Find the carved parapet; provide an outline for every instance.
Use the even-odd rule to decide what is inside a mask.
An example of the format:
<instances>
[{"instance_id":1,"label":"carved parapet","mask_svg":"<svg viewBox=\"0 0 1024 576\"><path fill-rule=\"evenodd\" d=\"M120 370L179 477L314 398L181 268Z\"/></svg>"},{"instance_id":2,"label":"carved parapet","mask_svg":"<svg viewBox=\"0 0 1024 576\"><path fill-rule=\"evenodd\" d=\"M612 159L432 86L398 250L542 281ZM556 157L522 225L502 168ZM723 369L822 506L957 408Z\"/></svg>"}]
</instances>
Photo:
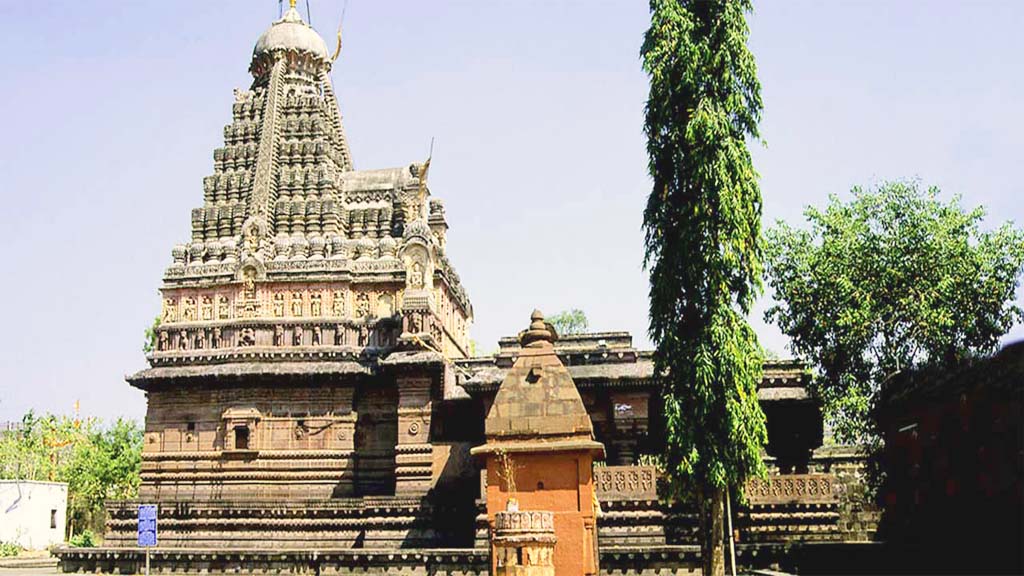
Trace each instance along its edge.
<instances>
[{"instance_id":1,"label":"carved parapet","mask_svg":"<svg viewBox=\"0 0 1024 576\"><path fill-rule=\"evenodd\" d=\"M614 501L629 500L654 501L658 500L657 489L658 472L654 466L605 466L595 468L594 475L598 498L602 501Z\"/></svg>"},{"instance_id":2,"label":"carved parapet","mask_svg":"<svg viewBox=\"0 0 1024 576\"><path fill-rule=\"evenodd\" d=\"M834 504L839 502L839 496L835 489L835 478L830 474L789 474L787 475L771 475L766 479L754 478L747 482L745 493L752 506L765 505L792 504Z\"/></svg>"},{"instance_id":3,"label":"carved parapet","mask_svg":"<svg viewBox=\"0 0 1024 576\"><path fill-rule=\"evenodd\" d=\"M546 511L502 511L495 514L494 525L492 536L492 552L496 575L537 576L553 576L555 572L553 558L556 541L554 526L554 513Z\"/></svg>"}]
</instances>

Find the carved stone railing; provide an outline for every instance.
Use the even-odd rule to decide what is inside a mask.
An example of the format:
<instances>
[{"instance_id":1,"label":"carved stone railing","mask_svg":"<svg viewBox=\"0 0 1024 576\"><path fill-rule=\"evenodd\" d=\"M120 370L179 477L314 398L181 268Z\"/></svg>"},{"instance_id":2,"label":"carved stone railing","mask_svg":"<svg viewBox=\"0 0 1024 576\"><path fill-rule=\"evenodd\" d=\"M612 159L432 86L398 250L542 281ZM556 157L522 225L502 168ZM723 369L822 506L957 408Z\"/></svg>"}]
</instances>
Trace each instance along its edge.
<instances>
[{"instance_id":1,"label":"carved stone railing","mask_svg":"<svg viewBox=\"0 0 1024 576\"><path fill-rule=\"evenodd\" d=\"M839 495L836 489L836 480L832 474L789 474L787 475L771 475L765 479L756 478L747 482L745 493L751 505L795 504L834 504L839 502ZM594 468L594 480L599 501L644 500L658 500L657 487L658 472L654 466L606 466Z\"/></svg>"},{"instance_id":2,"label":"carved stone railing","mask_svg":"<svg viewBox=\"0 0 1024 576\"><path fill-rule=\"evenodd\" d=\"M556 543L553 512L548 511L502 511L495 514L492 542L492 555L495 560L495 576L554 576L553 556Z\"/></svg>"},{"instance_id":3,"label":"carved stone railing","mask_svg":"<svg viewBox=\"0 0 1024 576\"><path fill-rule=\"evenodd\" d=\"M836 490L836 479L830 474L791 474L787 475L771 475L765 479L755 478L747 482L745 493L751 505L804 504L834 504L839 502L839 496Z\"/></svg>"},{"instance_id":4,"label":"carved stone railing","mask_svg":"<svg viewBox=\"0 0 1024 576\"><path fill-rule=\"evenodd\" d=\"M540 534L554 534L553 513L548 511L504 511L495 513L495 534L501 536L507 536L515 534L535 533Z\"/></svg>"},{"instance_id":5,"label":"carved stone railing","mask_svg":"<svg viewBox=\"0 0 1024 576\"><path fill-rule=\"evenodd\" d=\"M595 484L599 501L636 500L657 500L657 482L658 474L656 468L652 466L606 466L594 468Z\"/></svg>"}]
</instances>

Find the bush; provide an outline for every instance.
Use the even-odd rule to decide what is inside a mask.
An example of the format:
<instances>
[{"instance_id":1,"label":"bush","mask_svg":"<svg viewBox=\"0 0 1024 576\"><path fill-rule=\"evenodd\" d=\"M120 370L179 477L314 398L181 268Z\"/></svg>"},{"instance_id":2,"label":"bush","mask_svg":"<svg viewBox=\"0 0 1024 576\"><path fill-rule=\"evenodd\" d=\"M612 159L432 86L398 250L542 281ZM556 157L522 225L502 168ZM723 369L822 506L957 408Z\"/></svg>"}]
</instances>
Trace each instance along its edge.
<instances>
[{"instance_id":1,"label":"bush","mask_svg":"<svg viewBox=\"0 0 1024 576\"><path fill-rule=\"evenodd\" d=\"M69 541L69 545L76 547L96 547L96 538L92 531L88 530L84 530L84 531L71 537Z\"/></svg>"},{"instance_id":2,"label":"bush","mask_svg":"<svg viewBox=\"0 0 1024 576\"><path fill-rule=\"evenodd\" d=\"M12 557L16 556L20 553L21 549L20 545L16 544L17 543L0 542L0 557Z\"/></svg>"}]
</instances>

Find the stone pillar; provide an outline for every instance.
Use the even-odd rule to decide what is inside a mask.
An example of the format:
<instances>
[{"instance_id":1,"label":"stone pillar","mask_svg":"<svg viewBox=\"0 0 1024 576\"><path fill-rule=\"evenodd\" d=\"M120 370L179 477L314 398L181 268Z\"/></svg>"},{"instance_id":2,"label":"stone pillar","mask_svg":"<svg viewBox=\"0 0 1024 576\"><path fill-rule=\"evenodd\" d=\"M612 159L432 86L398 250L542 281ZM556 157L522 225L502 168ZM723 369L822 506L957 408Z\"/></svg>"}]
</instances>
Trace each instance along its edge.
<instances>
[{"instance_id":1,"label":"stone pillar","mask_svg":"<svg viewBox=\"0 0 1024 576\"><path fill-rule=\"evenodd\" d=\"M432 405L431 400L432 378L420 376L399 376L397 380L398 396L398 438L395 457L396 495L408 496L425 495L431 487L432 479L433 446L430 442L430 430Z\"/></svg>"},{"instance_id":2,"label":"stone pillar","mask_svg":"<svg viewBox=\"0 0 1024 576\"><path fill-rule=\"evenodd\" d=\"M505 511L496 513L494 531L492 537L492 554L495 576L555 576L553 557L556 540L553 513L546 511Z\"/></svg>"},{"instance_id":3,"label":"stone pillar","mask_svg":"<svg viewBox=\"0 0 1024 576\"><path fill-rule=\"evenodd\" d=\"M355 494L355 438L357 415L354 404L354 387L344 387L336 393L335 431L333 437L327 442L328 448L347 453L344 464L345 471L338 481L337 495L344 496L351 496Z\"/></svg>"}]
</instances>

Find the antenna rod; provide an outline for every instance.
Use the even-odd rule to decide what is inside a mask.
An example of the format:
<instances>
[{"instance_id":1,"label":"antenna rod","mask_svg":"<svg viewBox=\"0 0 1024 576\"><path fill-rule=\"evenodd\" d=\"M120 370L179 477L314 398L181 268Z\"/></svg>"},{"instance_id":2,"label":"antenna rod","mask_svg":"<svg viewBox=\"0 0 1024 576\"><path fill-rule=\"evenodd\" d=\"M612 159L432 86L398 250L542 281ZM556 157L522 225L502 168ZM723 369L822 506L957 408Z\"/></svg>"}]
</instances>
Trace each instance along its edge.
<instances>
[{"instance_id":1,"label":"antenna rod","mask_svg":"<svg viewBox=\"0 0 1024 576\"><path fill-rule=\"evenodd\" d=\"M309 25L312 26L312 20L310 8L309 0L306 0L307 16L308 22L309 20Z\"/></svg>"}]
</instances>

